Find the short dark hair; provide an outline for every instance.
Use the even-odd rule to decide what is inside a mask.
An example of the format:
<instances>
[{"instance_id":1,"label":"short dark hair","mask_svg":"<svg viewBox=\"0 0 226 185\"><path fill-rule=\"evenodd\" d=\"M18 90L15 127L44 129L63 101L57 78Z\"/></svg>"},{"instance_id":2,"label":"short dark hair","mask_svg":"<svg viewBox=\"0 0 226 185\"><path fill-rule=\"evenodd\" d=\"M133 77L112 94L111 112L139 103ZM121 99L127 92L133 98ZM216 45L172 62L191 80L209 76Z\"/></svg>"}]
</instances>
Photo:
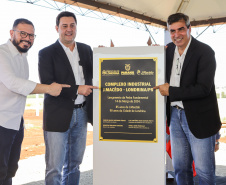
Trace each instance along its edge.
<instances>
[{"instance_id":1,"label":"short dark hair","mask_svg":"<svg viewBox=\"0 0 226 185\"><path fill-rule=\"evenodd\" d=\"M64 11L59 14L58 15L56 18L56 26L59 26L60 20L62 17L72 17L76 20L75 21L77 25L77 20L75 14L71 12L65 11Z\"/></svg>"},{"instance_id":2,"label":"short dark hair","mask_svg":"<svg viewBox=\"0 0 226 185\"><path fill-rule=\"evenodd\" d=\"M190 21L188 16L182 13L177 13L170 15L167 20L167 27L172 24L176 22L178 22L182 20L184 20L188 29L190 26Z\"/></svg>"},{"instance_id":3,"label":"short dark hair","mask_svg":"<svg viewBox=\"0 0 226 185\"><path fill-rule=\"evenodd\" d=\"M20 19L16 19L14 22L13 27L14 30L18 25L19 24L28 24L33 26L34 29L34 26L32 22L28 20L23 18L18 18Z\"/></svg>"}]
</instances>

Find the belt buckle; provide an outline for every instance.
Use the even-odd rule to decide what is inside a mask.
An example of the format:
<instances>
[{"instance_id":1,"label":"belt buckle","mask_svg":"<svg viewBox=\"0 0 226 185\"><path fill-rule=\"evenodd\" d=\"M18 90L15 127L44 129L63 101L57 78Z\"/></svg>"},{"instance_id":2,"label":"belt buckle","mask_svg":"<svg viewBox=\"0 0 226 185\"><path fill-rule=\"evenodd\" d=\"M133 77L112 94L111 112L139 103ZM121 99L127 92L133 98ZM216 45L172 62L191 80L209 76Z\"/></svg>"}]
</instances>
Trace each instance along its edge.
<instances>
[{"instance_id":1,"label":"belt buckle","mask_svg":"<svg viewBox=\"0 0 226 185\"><path fill-rule=\"evenodd\" d=\"M81 108L85 106L86 102L85 100L81 105Z\"/></svg>"},{"instance_id":2,"label":"belt buckle","mask_svg":"<svg viewBox=\"0 0 226 185\"><path fill-rule=\"evenodd\" d=\"M81 105L81 109L84 105L84 101Z\"/></svg>"},{"instance_id":3,"label":"belt buckle","mask_svg":"<svg viewBox=\"0 0 226 185\"><path fill-rule=\"evenodd\" d=\"M75 109L84 107L86 103L87 102L84 102L80 104L76 104L74 107Z\"/></svg>"},{"instance_id":4,"label":"belt buckle","mask_svg":"<svg viewBox=\"0 0 226 185\"><path fill-rule=\"evenodd\" d=\"M179 110L182 110L182 108L177 105L176 104L176 108Z\"/></svg>"}]
</instances>

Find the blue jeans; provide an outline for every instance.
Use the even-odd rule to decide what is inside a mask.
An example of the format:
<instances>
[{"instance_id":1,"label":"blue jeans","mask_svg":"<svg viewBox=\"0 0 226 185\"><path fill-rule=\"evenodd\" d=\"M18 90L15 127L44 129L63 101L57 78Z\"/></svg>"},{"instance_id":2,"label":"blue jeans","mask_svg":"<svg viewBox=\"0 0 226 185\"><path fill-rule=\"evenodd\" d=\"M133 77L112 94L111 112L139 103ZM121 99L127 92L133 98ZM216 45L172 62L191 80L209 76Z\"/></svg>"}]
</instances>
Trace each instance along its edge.
<instances>
[{"instance_id":1,"label":"blue jeans","mask_svg":"<svg viewBox=\"0 0 226 185\"><path fill-rule=\"evenodd\" d=\"M45 185L79 185L80 173L79 166L82 162L83 157L86 145L87 125L87 117L86 106L81 108L74 109L71 121L69 128L66 132L52 132L44 131L44 137L46 148L46 153L45 157L46 163L46 170Z\"/></svg>"},{"instance_id":2,"label":"blue jeans","mask_svg":"<svg viewBox=\"0 0 226 185\"><path fill-rule=\"evenodd\" d=\"M14 177L18 168L18 163L20 156L21 150L21 146L24 136L24 132L23 119L22 117L20 125L20 129L18 131L16 130L8 129L0 126L0 185L12 185L12 177Z\"/></svg>"},{"instance_id":3,"label":"blue jeans","mask_svg":"<svg viewBox=\"0 0 226 185\"><path fill-rule=\"evenodd\" d=\"M214 153L215 141L215 135L208 138L200 139L196 138L191 132L188 125L184 110L179 110L173 107L172 108L171 118L170 125L170 134L172 150L172 158L173 166L175 170L175 174L177 185L194 185L193 177L192 163L194 159L195 164L195 168L198 176L199 181L199 185L215 185L215 157Z\"/></svg>"}]
</instances>

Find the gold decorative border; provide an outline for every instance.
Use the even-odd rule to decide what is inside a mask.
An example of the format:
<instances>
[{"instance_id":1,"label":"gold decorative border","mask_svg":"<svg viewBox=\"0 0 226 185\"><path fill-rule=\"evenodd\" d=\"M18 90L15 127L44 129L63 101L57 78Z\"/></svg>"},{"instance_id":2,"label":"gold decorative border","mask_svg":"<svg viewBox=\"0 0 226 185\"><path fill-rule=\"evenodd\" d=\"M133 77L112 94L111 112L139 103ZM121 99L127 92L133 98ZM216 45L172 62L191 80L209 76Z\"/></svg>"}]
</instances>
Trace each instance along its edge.
<instances>
[{"instance_id":1,"label":"gold decorative border","mask_svg":"<svg viewBox=\"0 0 226 185\"><path fill-rule=\"evenodd\" d=\"M151 143L157 143L158 141L158 95L157 91L155 92L156 96L156 138L153 139L153 141L137 140L131 140L113 139L104 139L101 135L101 71L101 63L106 60L121 60L138 59L154 59L152 60L156 62L156 70L155 74L156 80L156 87L158 84L158 57L130 57L126 58L99 58L99 141L109 141L126 142L134 142Z\"/></svg>"}]
</instances>

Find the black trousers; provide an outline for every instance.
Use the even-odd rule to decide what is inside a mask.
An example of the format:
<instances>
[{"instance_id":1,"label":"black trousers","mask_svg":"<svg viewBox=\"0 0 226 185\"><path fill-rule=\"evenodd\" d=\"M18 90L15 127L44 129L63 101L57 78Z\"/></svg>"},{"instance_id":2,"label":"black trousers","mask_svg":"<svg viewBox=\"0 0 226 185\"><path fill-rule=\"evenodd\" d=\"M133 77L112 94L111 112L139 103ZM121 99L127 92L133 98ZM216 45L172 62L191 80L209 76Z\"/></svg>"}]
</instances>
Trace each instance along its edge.
<instances>
[{"instance_id":1,"label":"black trousers","mask_svg":"<svg viewBox=\"0 0 226 185\"><path fill-rule=\"evenodd\" d=\"M14 177L18 168L18 162L20 158L21 148L22 142L24 137L24 133L23 118L21 120L20 127L19 131L14 130L5 128L0 126L0 185L12 185L12 177Z\"/></svg>"}]
</instances>

